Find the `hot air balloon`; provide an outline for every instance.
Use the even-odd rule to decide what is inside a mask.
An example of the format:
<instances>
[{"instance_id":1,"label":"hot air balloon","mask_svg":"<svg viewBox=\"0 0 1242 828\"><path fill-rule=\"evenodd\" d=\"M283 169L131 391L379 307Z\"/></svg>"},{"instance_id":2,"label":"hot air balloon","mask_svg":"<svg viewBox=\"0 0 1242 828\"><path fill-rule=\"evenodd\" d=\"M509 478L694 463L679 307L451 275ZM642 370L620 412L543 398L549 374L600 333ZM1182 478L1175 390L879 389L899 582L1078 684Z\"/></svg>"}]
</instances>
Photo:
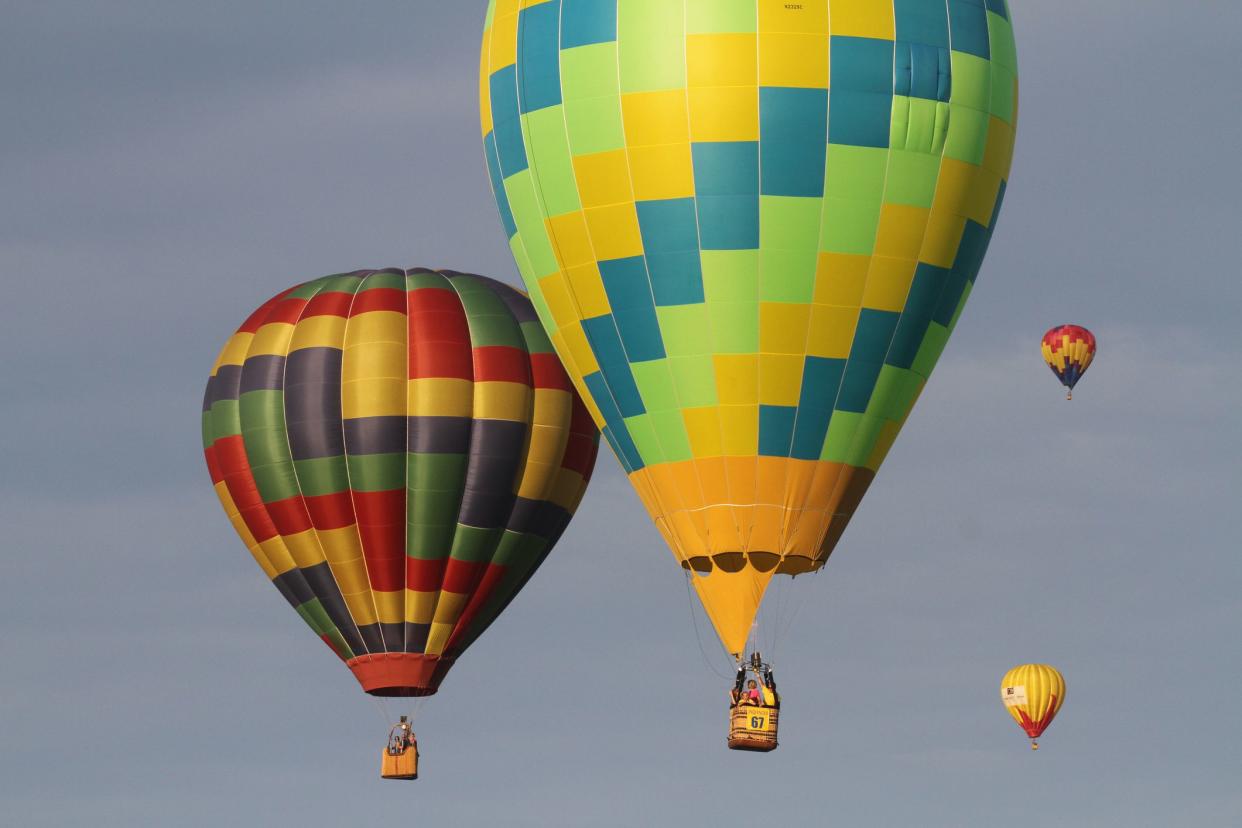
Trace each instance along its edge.
<instances>
[{"instance_id":1,"label":"hot air balloon","mask_svg":"<svg viewBox=\"0 0 1242 828\"><path fill-rule=\"evenodd\" d=\"M973 288L1003 200L1015 136L1017 93L1015 48L1006 0L820 0L812 2L657 0L491 1L486 18L480 80L483 144L496 202L519 270L558 354L658 528L693 584L727 652L742 661L756 612L773 577L817 572L831 554L927 380Z\"/></svg>"},{"instance_id":2,"label":"hot air balloon","mask_svg":"<svg viewBox=\"0 0 1242 828\"><path fill-rule=\"evenodd\" d=\"M1003 676L1001 687L1001 697L1006 709L1031 740L1032 750L1037 750L1039 738L1057 715L1064 701L1066 689L1064 679L1056 668L1042 664L1026 664L1013 668Z\"/></svg>"},{"instance_id":3,"label":"hot air balloon","mask_svg":"<svg viewBox=\"0 0 1242 828\"><path fill-rule=\"evenodd\" d=\"M484 277L447 271L389 269L341 274L310 281L279 294L256 310L229 340L211 373L203 408L204 450L215 490L236 531L281 594L373 696L419 697L434 694L455 660L494 621L543 561L566 527L590 479L599 436L523 293Z\"/></svg>"},{"instance_id":4,"label":"hot air balloon","mask_svg":"<svg viewBox=\"0 0 1242 828\"><path fill-rule=\"evenodd\" d=\"M1054 373L1067 389L1067 400L1072 399L1073 389L1092 362L1096 352L1096 339L1088 329L1075 325L1062 325L1053 328L1046 332L1041 343L1042 356Z\"/></svg>"}]
</instances>

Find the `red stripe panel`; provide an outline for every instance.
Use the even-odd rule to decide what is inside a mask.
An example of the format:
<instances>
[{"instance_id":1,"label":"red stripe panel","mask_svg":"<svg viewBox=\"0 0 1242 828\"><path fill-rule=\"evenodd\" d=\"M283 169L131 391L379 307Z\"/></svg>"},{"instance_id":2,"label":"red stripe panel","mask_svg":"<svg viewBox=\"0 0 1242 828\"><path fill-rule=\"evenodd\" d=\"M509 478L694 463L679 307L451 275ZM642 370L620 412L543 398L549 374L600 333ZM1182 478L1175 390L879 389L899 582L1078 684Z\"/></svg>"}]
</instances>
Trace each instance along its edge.
<instances>
[{"instance_id":1,"label":"red stripe panel","mask_svg":"<svg viewBox=\"0 0 1242 828\"><path fill-rule=\"evenodd\" d=\"M320 530L329 530L342 528L354 524L355 520L353 501L349 491L305 498L306 506L315 527Z\"/></svg>"},{"instance_id":2,"label":"red stripe panel","mask_svg":"<svg viewBox=\"0 0 1242 828\"><path fill-rule=\"evenodd\" d=\"M238 329L238 333L252 333L256 332L262 323L271 307L278 303L286 296L299 286L295 286L281 292L267 301L252 313Z\"/></svg>"},{"instance_id":3,"label":"red stripe panel","mask_svg":"<svg viewBox=\"0 0 1242 828\"><path fill-rule=\"evenodd\" d=\"M485 568L490 564L483 562L476 562L472 563L450 558L447 563L442 589L446 591L461 594L472 594L483 575Z\"/></svg>"},{"instance_id":4,"label":"red stripe panel","mask_svg":"<svg viewBox=\"0 0 1242 828\"><path fill-rule=\"evenodd\" d=\"M406 565L406 585L408 589L420 592L436 592L440 591L448 558L426 560L413 558L407 558Z\"/></svg>"},{"instance_id":5,"label":"red stripe panel","mask_svg":"<svg viewBox=\"0 0 1242 828\"><path fill-rule=\"evenodd\" d=\"M249 466L242 437L237 435L216 440L217 457L226 486L246 525L257 541L265 541L279 534L259 493Z\"/></svg>"},{"instance_id":6,"label":"red stripe panel","mask_svg":"<svg viewBox=\"0 0 1242 828\"><path fill-rule=\"evenodd\" d=\"M576 433L570 433L561 465L562 468L577 472L586 478L592 468L597 446L596 441L591 437Z\"/></svg>"},{"instance_id":7,"label":"red stripe panel","mask_svg":"<svg viewBox=\"0 0 1242 828\"><path fill-rule=\"evenodd\" d=\"M216 457L214 444L205 448L204 453L209 473L213 486L219 483L223 480L223 475L220 469L219 463Z\"/></svg>"},{"instance_id":8,"label":"red stripe panel","mask_svg":"<svg viewBox=\"0 0 1242 828\"><path fill-rule=\"evenodd\" d=\"M434 288L422 288L408 293L409 343L408 377L412 379L427 378L444 378L473 379L474 373L468 322L456 291Z\"/></svg>"},{"instance_id":9,"label":"red stripe panel","mask_svg":"<svg viewBox=\"0 0 1242 828\"><path fill-rule=\"evenodd\" d=\"M301 317L308 301L301 298L290 298L280 301L271 307L266 317L262 320L262 324L278 323L295 324Z\"/></svg>"},{"instance_id":10,"label":"red stripe panel","mask_svg":"<svg viewBox=\"0 0 1242 828\"><path fill-rule=\"evenodd\" d=\"M331 316L348 317L350 308L355 295L337 291L321 292L310 300L304 313L303 318L315 316Z\"/></svg>"},{"instance_id":11,"label":"red stripe panel","mask_svg":"<svg viewBox=\"0 0 1242 828\"><path fill-rule=\"evenodd\" d=\"M405 579L405 493L402 489L382 492L353 492L354 509L372 588L383 591L393 591L402 589Z\"/></svg>"},{"instance_id":12,"label":"red stripe panel","mask_svg":"<svg viewBox=\"0 0 1242 828\"><path fill-rule=\"evenodd\" d=\"M445 651L450 651L457 639L468 630L502 581L507 567L489 564L472 597L454 629L445 647Z\"/></svg>"},{"instance_id":13,"label":"red stripe panel","mask_svg":"<svg viewBox=\"0 0 1242 828\"><path fill-rule=\"evenodd\" d=\"M296 495L288 499L265 504L271 518L281 535L295 535L313 528L308 514L306 505L302 496Z\"/></svg>"},{"instance_id":14,"label":"red stripe panel","mask_svg":"<svg viewBox=\"0 0 1242 828\"><path fill-rule=\"evenodd\" d=\"M520 383L528 386L532 383L529 357L526 352L516 348L505 346L487 346L473 349L473 362L476 382L494 381Z\"/></svg>"},{"instance_id":15,"label":"red stripe panel","mask_svg":"<svg viewBox=\"0 0 1242 828\"><path fill-rule=\"evenodd\" d=\"M573 387L558 357L551 353L534 353L529 355L534 387L541 389L552 389L566 391L572 391Z\"/></svg>"},{"instance_id":16,"label":"red stripe panel","mask_svg":"<svg viewBox=\"0 0 1242 828\"><path fill-rule=\"evenodd\" d=\"M350 318L364 313L376 311L388 311L406 314L406 305L405 292L394 288L377 288L369 290L363 290L357 293L349 311Z\"/></svg>"}]
</instances>

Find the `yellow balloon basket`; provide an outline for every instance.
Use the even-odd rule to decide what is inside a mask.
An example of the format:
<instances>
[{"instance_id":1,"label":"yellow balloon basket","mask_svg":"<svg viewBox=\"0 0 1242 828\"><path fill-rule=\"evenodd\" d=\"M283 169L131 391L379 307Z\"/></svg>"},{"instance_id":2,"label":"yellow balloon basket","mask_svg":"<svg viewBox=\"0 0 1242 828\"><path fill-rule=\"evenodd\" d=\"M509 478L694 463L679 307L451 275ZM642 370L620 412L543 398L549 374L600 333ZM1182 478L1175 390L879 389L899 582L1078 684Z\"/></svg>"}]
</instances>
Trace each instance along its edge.
<instances>
[{"instance_id":1,"label":"yellow balloon basket","mask_svg":"<svg viewBox=\"0 0 1242 828\"><path fill-rule=\"evenodd\" d=\"M416 780L418 776L418 749L415 742L398 753L392 753L386 747L382 752L381 778L385 779L404 780Z\"/></svg>"},{"instance_id":2,"label":"yellow balloon basket","mask_svg":"<svg viewBox=\"0 0 1242 828\"><path fill-rule=\"evenodd\" d=\"M745 705L738 705L731 710L730 727L728 742L728 747L733 750L760 752L769 752L778 748L779 711L775 708Z\"/></svg>"}]
</instances>

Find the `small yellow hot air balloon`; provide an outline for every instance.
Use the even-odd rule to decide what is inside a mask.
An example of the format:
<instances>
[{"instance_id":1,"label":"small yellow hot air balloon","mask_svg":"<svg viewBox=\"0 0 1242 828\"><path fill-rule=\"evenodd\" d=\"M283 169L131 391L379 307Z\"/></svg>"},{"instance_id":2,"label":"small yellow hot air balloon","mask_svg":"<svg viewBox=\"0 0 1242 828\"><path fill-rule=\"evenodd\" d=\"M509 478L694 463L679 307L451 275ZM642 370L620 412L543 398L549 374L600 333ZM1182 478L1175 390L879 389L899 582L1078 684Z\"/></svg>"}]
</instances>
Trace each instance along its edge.
<instances>
[{"instance_id":1,"label":"small yellow hot air balloon","mask_svg":"<svg viewBox=\"0 0 1242 828\"><path fill-rule=\"evenodd\" d=\"M1032 750L1038 750L1038 739L1053 720L1061 708L1065 698L1066 686L1063 676L1055 667L1043 664L1025 664L1012 669L1002 678L1001 697L1008 712L1025 731L1032 741Z\"/></svg>"}]
</instances>

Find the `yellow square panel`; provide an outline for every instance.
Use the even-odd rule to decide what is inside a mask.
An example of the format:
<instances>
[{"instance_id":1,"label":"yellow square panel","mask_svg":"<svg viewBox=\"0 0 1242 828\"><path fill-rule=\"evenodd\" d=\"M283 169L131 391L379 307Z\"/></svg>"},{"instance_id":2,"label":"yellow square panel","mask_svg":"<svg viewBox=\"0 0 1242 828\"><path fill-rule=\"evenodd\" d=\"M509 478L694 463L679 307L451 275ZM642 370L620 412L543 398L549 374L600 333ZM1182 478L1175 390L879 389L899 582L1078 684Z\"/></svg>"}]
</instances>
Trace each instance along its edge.
<instances>
[{"instance_id":1,"label":"yellow square panel","mask_svg":"<svg viewBox=\"0 0 1242 828\"><path fill-rule=\"evenodd\" d=\"M625 94L621 97L626 142L629 147L676 143L687 143L689 139L689 120L687 95L684 89Z\"/></svg>"},{"instance_id":2,"label":"yellow square panel","mask_svg":"<svg viewBox=\"0 0 1242 828\"><path fill-rule=\"evenodd\" d=\"M261 326L256 332L250 345L247 357L262 355L276 355L283 356L287 354L290 340L293 334L294 328L292 324L281 322L273 322Z\"/></svg>"},{"instance_id":3,"label":"yellow square panel","mask_svg":"<svg viewBox=\"0 0 1242 828\"><path fill-rule=\"evenodd\" d=\"M567 270L567 275L571 296L575 303L575 316L579 319L588 319L606 315L612 312L597 264L593 262Z\"/></svg>"},{"instance_id":4,"label":"yellow square panel","mask_svg":"<svg viewBox=\"0 0 1242 828\"><path fill-rule=\"evenodd\" d=\"M759 141L759 96L757 84L746 87L705 87L690 90L691 137L694 142Z\"/></svg>"},{"instance_id":5,"label":"yellow square panel","mask_svg":"<svg viewBox=\"0 0 1242 828\"><path fill-rule=\"evenodd\" d=\"M628 161L624 148L605 152L573 157L573 165L582 205L586 208L622 203L633 199L628 166Z\"/></svg>"},{"instance_id":6,"label":"yellow square panel","mask_svg":"<svg viewBox=\"0 0 1242 828\"><path fill-rule=\"evenodd\" d=\"M343 382L341 392L343 418L350 419L369 417L392 416L403 417L408 415L406 400L401 392L402 380L397 378L370 378L362 380Z\"/></svg>"},{"instance_id":7,"label":"yellow square panel","mask_svg":"<svg viewBox=\"0 0 1242 828\"><path fill-rule=\"evenodd\" d=\"M721 404L746 405L754 405L758 403L758 355L748 354L746 355L717 355L713 356L718 399Z\"/></svg>"},{"instance_id":8,"label":"yellow square panel","mask_svg":"<svg viewBox=\"0 0 1242 828\"><path fill-rule=\"evenodd\" d=\"M786 303L764 302L760 304L760 351L765 354L803 354L805 350L810 312L810 305L803 303Z\"/></svg>"},{"instance_id":9,"label":"yellow square panel","mask_svg":"<svg viewBox=\"0 0 1242 828\"><path fill-rule=\"evenodd\" d=\"M440 595L440 591L416 591L406 589L405 622L413 624L430 624L435 614L435 608Z\"/></svg>"},{"instance_id":10,"label":"yellow square panel","mask_svg":"<svg viewBox=\"0 0 1242 828\"><path fill-rule=\"evenodd\" d=\"M547 233L561 267L566 268L594 261L594 255L585 219L580 210L548 218L545 223Z\"/></svg>"},{"instance_id":11,"label":"yellow square panel","mask_svg":"<svg viewBox=\"0 0 1242 828\"><path fill-rule=\"evenodd\" d=\"M485 35L485 41L480 51L480 60L478 84L480 108L481 135L486 136L493 128L490 101L490 75L489 71L490 45L492 33L490 29Z\"/></svg>"},{"instance_id":12,"label":"yellow square panel","mask_svg":"<svg viewBox=\"0 0 1242 828\"><path fill-rule=\"evenodd\" d=\"M289 346L290 351L306 348L319 347L340 348L343 342L347 321L344 317L333 315L303 317L298 322Z\"/></svg>"},{"instance_id":13,"label":"yellow square panel","mask_svg":"<svg viewBox=\"0 0 1242 828\"><path fill-rule=\"evenodd\" d=\"M946 157L941 160L941 169L933 204L932 211L948 211L975 221L984 226L989 224L1000 182L999 176L968 163Z\"/></svg>"},{"instance_id":14,"label":"yellow square panel","mask_svg":"<svg viewBox=\"0 0 1242 828\"><path fill-rule=\"evenodd\" d=\"M226 365L243 365L254 337L252 332L237 332L231 336L218 357L213 369L213 373L217 372L220 367Z\"/></svg>"},{"instance_id":15,"label":"yellow square panel","mask_svg":"<svg viewBox=\"0 0 1242 828\"><path fill-rule=\"evenodd\" d=\"M920 261L939 267L950 268L954 265L965 227L965 218L950 210L933 208L930 214L927 229L919 257Z\"/></svg>"},{"instance_id":16,"label":"yellow square panel","mask_svg":"<svg viewBox=\"0 0 1242 828\"><path fill-rule=\"evenodd\" d=\"M830 75L829 68L829 36L822 34L808 34L774 32L760 34L760 85L765 86L812 88L828 88Z\"/></svg>"},{"instance_id":17,"label":"yellow square panel","mask_svg":"<svg viewBox=\"0 0 1242 828\"><path fill-rule=\"evenodd\" d=\"M759 0L758 26L761 33L770 32L827 33L829 29L829 0L804 0L798 3L792 3L787 0ZM835 12L837 0L833 0L832 8Z\"/></svg>"},{"instance_id":18,"label":"yellow square panel","mask_svg":"<svg viewBox=\"0 0 1242 828\"><path fill-rule=\"evenodd\" d=\"M691 34L686 37L687 78L689 87L724 86L754 86L757 81L757 48L756 35L752 33L724 33L720 34Z\"/></svg>"},{"instance_id":19,"label":"yellow square panel","mask_svg":"<svg viewBox=\"0 0 1242 828\"><path fill-rule=\"evenodd\" d=\"M883 204L875 248L875 254L888 257L914 259L920 250L930 210L921 207L895 204Z\"/></svg>"},{"instance_id":20,"label":"yellow square panel","mask_svg":"<svg viewBox=\"0 0 1242 828\"><path fill-rule=\"evenodd\" d=\"M860 312L858 307L815 304L811 307L810 334L808 341L807 354L811 356L842 359L847 358L851 349Z\"/></svg>"},{"instance_id":21,"label":"yellow square panel","mask_svg":"<svg viewBox=\"0 0 1242 828\"><path fill-rule=\"evenodd\" d=\"M558 325L565 325L575 321L579 318L577 308L569 291L568 286L562 273L558 272L538 280L539 286L546 304L551 312L554 322Z\"/></svg>"},{"instance_id":22,"label":"yellow square panel","mask_svg":"<svg viewBox=\"0 0 1242 828\"><path fill-rule=\"evenodd\" d=\"M1007 176L1011 166L1015 140L1015 128L999 118L991 116L983 164L984 168L998 175Z\"/></svg>"},{"instance_id":23,"label":"yellow square panel","mask_svg":"<svg viewBox=\"0 0 1242 828\"><path fill-rule=\"evenodd\" d=\"M400 413L412 416L429 416L470 417L473 405L473 383L469 380L457 378L423 378L407 380L407 385L405 409Z\"/></svg>"},{"instance_id":24,"label":"yellow square panel","mask_svg":"<svg viewBox=\"0 0 1242 828\"><path fill-rule=\"evenodd\" d=\"M498 6L494 21L490 44L489 67L488 76L502 69L516 64L517 32L518 17L515 12L502 14Z\"/></svg>"},{"instance_id":25,"label":"yellow square panel","mask_svg":"<svg viewBox=\"0 0 1242 828\"><path fill-rule=\"evenodd\" d=\"M564 351L570 357L567 361L572 363L575 368L575 374L586 376L600 370L596 359L580 323L574 323L559 328L559 334L564 340ZM602 426L603 418L598 416L599 410L590 397L589 393L582 393L583 389L579 388L580 394L587 403L597 424Z\"/></svg>"},{"instance_id":26,"label":"yellow square panel","mask_svg":"<svg viewBox=\"0 0 1242 828\"><path fill-rule=\"evenodd\" d=\"M372 590L372 596L377 608L380 623L392 624L401 623L403 619L404 599L404 590L394 591L386 591Z\"/></svg>"},{"instance_id":27,"label":"yellow square panel","mask_svg":"<svg viewBox=\"0 0 1242 828\"><path fill-rule=\"evenodd\" d=\"M895 40L895 28L893 12L893 3L886 0L831 0L830 13L831 31L833 35L864 37L891 40Z\"/></svg>"},{"instance_id":28,"label":"yellow square panel","mask_svg":"<svg viewBox=\"0 0 1242 828\"><path fill-rule=\"evenodd\" d=\"M759 374L760 386L760 403L764 405L785 406L796 406L800 398L804 360L804 356L801 352L796 355L761 354Z\"/></svg>"},{"instance_id":29,"label":"yellow square panel","mask_svg":"<svg viewBox=\"0 0 1242 828\"><path fill-rule=\"evenodd\" d=\"M691 197L695 194L691 146L687 141L683 143L631 148L629 152L630 167L635 197L637 201L645 201Z\"/></svg>"},{"instance_id":30,"label":"yellow square panel","mask_svg":"<svg viewBox=\"0 0 1242 828\"><path fill-rule=\"evenodd\" d=\"M720 421L716 406L700 408L683 409L682 414L693 456L697 458L722 456L723 450Z\"/></svg>"},{"instance_id":31,"label":"yellow square panel","mask_svg":"<svg viewBox=\"0 0 1242 828\"><path fill-rule=\"evenodd\" d=\"M917 265L916 259L896 259L877 256L873 259L863 298L864 307L872 309L899 312L904 308Z\"/></svg>"},{"instance_id":32,"label":"yellow square panel","mask_svg":"<svg viewBox=\"0 0 1242 828\"><path fill-rule=\"evenodd\" d=\"M752 457L758 452L758 441L759 411L758 405L748 406L725 405L719 408L722 436L722 446L725 456Z\"/></svg>"},{"instance_id":33,"label":"yellow square panel","mask_svg":"<svg viewBox=\"0 0 1242 828\"><path fill-rule=\"evenodd\" d=\"M632 202L585 210L585 215L594 246L597 260L602 261L625 258L642 255L643 249L636 209Z\"/></svg>"},{"instance_id":34,"label":"yellow square panel","mask_svg":"<svg viewBox=\"0 0 1242 828\"><path fill-rule=\"evenodd\" d=\"M861 305L865 281L870 264L870 256L834 253L819 253L813 301L818 304L823 304L860 307Z\"/></svg>"},{"instance_id":35,"label":"yellow square panel","mask_svg":"<svg viewBox=\"0 0 1242 828\"><path fill-rule=\"evenodd\" d=\"M532 400L532 391L530 387L521 383L497 381L486 381L474 383L474 397L473 418L478 419L505 420L517 422L525 421L528 408Z\"/></svg>"}]
</instances>

